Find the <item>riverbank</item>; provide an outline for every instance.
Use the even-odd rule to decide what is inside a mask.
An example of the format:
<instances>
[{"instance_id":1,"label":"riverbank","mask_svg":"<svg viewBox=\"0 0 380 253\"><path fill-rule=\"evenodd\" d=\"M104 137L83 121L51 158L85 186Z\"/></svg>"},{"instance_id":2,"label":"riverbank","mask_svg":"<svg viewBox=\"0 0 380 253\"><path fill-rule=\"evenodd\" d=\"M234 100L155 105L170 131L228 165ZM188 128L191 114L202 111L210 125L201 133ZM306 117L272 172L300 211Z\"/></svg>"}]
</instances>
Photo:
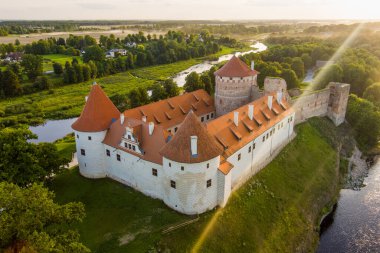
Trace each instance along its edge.
<instances>
[{"instance_id":1,"label":"riverbank","mask_svg":"<svg viewBox=\"0 0 380 253\"><path fill-rule=\"evenodd\" d=\"M316 248L318 241L318 220L321 214L321 210L335 198L338 187L339 171L337 167L337 154L335 150L310 123L305 123L297 127L297 136L272 162L232 195L226 207L202 214L196 222L165 234L161 233L167 227L193 219L176 213L167 208L161 201L151 199L130 188L108 179L91 180L81 177L76 170L70 170L57 177L50 187L56 193L58 202L81 201L85 203L87 216L79 228L83 242L95 252L142 252L153 251L190 252L196 245L200 252L304 252Z\"/></svg>"}]
</instances>

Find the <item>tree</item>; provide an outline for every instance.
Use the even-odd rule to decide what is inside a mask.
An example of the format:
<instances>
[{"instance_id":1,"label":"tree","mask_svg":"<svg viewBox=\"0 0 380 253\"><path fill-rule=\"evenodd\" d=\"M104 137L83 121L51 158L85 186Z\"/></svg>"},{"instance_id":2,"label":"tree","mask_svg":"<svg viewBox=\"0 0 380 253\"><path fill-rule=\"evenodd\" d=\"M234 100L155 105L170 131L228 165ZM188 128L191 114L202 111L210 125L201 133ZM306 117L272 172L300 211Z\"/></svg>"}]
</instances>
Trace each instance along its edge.
<instances>
[{"instance_id":1,"label":"tree","mask_svg":"<svg viewBox=\"0 0 380 253\"><path fill-rule=\"evenodd\" d=\"M380 140L380 113L376 107L372 103L365 99L360 98L353 94L351 94L348 101L347 112L347 120L355 131L355 138L361 146L362 150L368 150L373 147L377 145Z\"/></svg>"},{"instance_id":2,"label":"tree","mask_svg":"<svg viewBox=\"0 0 380 253\"><path fill-rule=\"evenodd\" d=\"M72 202L62 205L53 202L54 194L40 185L34 184L26 188L22 188L14 184L5 182L0 182L0 189L1 216L0 223L0 249L4 249L11 250L16 248L21 244L24 249L18 252L63 252L67 253L76 252L80 253L89 252L89 249L79 242L79 233L72 227L77 223L82 222L85 215L84 204Z\"/></svg>"},{"instance_id":3,"label":"tree","mask_svg":"<svg viewBox=\"0 0 380 253\"><path fill-rule=\"evenodd\" d=\"M149 98L146 89L145 89L141 87L138 88L133 90L129 93L129 97L132 109L133 108L146 104L149 102Z\"/></svg>"},{"instance_id":4,"label":"tree","mask_svg":"<svg viewBox=\"0 0 380 253\"><path fill-rule=\"evenodd\" d=\"M163 86L167 95L167 97L171 97L178 96L179 94L179 88L175 82L174 83L173 79L168 79L163 82Z\"/></svg>"},{"instance_id":5,"label":"tree","mask_svg":"<svg viewBox=\"0 0 380 253\"><path fill-rule=\"evenodd\" d=\"M38 90L45 90L50 89L52 85L49 79L45 76L39 76L38 78L37 76L35 83L34 81L33 87Z\"/></svg>"},{"instance_id":6,"label":"tree","mask_svg":"<svg viewBox=\"0 0 380 253\"><path fill-rule=\"evenodd\" d=\"M285 80L287 84L287 88L289 89L298 88L299 86L299 81L298 81L296 73L292 70L288 69L284 69L282 72L281 77Z\"/></svg>"},{"instance_id":7,"label":"tree","mask_svg":"<svg viewBox=\"0 0 380 253\"><path fill-rule=\"evenodd\" d=\"M315 77L313 81L313 85L315 85L314 89L323 89L331 82L341 82L343 77L343 72L342 68L338 65L336 64L332 64L321 69L315 73Z\"/></svg>"},{"instance_id":8,"label":"tree","mask_svg":"<svg viewBox=\"0 0 380 253\"><path fill-rule=\"evenodd\" d=\"M24 68L24 70L30 80L36 80L34 79L38 76L41 76L43 73L43 60L41 56L37 55L28 54L24 54L22 58L22 60L21 64Z\"/></svg>"},{"instance_id":9,"label":"tree","mask_svg":"<svg viewBox=\"0 0 380 253\"><path fill-rule=\"evenodd\" d=\"M203 84L204 88L209 95L211 95L213 92L213 87L211 83L211 80L208 73L206 72L207 73L203 73L200 77L201 81Z\"/></svg>"},{"instance_id":10,"label":"tree","mask_svg":"<svg viewBox=\"0 0 380 253\"><path fill-rule=\"evenodd\" d=\"M297 57L292 59L291 68L296 74L299 79L303 79L305 74L305 70L304 63L301 58Z\"/></svg>"},{"instance_id":11,"label":"tree","mask_svg":"<svg viewBox=\"0 0 380 253\"><path fill-rule=\"evenodd\" d=\"M198 73L194 72L191 72L185 79L186 83L185 81L184 88L186 92L189 92L194 91L199 89L203 89L204 87L204 86L201 81L199 76Z\"/></svg>"},{"instance_id":12,"label":"tree","mask_svg":"<svg viewBox=\"0 0 380 253\"><path fill-rule=\"evenodd\" d=\"M166 91L163 86L159 83L156 83L152 86L152 90L151 101L157 101L168 98L167 97L167 95Z\"/></svg>"},{"instance_id":13,"label":"tree","mask_svg":"<svg viewBox=\"0 0 380 253\"><path fill-rule=\"evenodd\" d=\"M93 61L99 61L99 62L104 60L105 58L105 54L103 50L97 45L93 45L93 46L88 47L85 49L85 53L83 56L83 61L87 63L88 62L92 60Z\"/></svg>"},{"instance_id":14,"label":"tree","mask_svg":"<svg viewBox=\"0 0 380 253\"><path fill-rule=\"evenodd\" d=\"M12 70L8 69L6 71L2 72L2 76L0 84L0 88L6 97L7 96L13 96L18 95L22 93L22 89L20 85L18 77Z\"/></svg>"},{"instance_id":15,"label":"tree","mask_svg":"<svg viewBox=\"0 0 380 253\"><path fill-rule=\"evenodd\" d=\"M44 143L34 144L27 141L36 137L28 129L12 129L6 128L0 131L0 155L1 159L0 166L0 180L14 183L21 186L26 186L33 182L41 182L47 180L51 175L56 174L61 171L60 169L61 165L67 163L67 160L60 158L55 145L51 143Z\"/></svg>"},{"instance_id":16,"label":"tree","mask_svg":"<svg viewBox=\"0 0 380 253\"><path fill-rule=\"evenodd\" d=\"M375 83L368 87L367 87L365 91L364 92L363 97L373 103L377 106L380 107L380 83Z\"/></svg>"},{"instance_id":17,"label":"tree","mask_svg":"<svg viewBox=\"0 0 380 253\"><path fill-rule=\"evenodd\" d=\"M61 75L63 73L63 69L62 64L55 62L53 64L53 69L55 74L57 75Z\"/></svg>"},{"instance_id":18,"label":"tree","mask_svg":"<svg viewBox=\"0 0 380 253\"><path fill-rule=\"evenodd\" d=\"M313 61L310 55L306 53L305 53L303 54L302 54L301 58L303 62L306 69L308 69L312 67L313 67Z\"/></svg>"}]
</instances>

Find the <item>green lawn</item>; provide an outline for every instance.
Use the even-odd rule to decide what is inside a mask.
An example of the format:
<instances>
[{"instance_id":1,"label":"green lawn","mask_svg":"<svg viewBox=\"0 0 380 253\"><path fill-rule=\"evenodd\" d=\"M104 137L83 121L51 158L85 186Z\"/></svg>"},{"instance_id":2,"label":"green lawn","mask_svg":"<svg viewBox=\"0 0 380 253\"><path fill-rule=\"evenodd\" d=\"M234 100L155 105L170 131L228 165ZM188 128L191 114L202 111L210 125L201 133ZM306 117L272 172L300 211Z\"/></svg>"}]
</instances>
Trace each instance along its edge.
<instances>
[{"instance_id":1,"label":"green lawn","mask_svg":"<svg viewBox=\"0 0 380 253\"><path fill-rule=\"evenodd\" d=\"M48 55L43 55L43 71L52 71L53 69L53 65L52 67L53 62L56 62L61 64L64 66L66 62L67 61L71 63L74 57L75 58L77 59L79 63L83 63L82 58L79 56L70 56L62 54L50 54Z\"/></svg>"},{"instance_id":2,"label":"green lawn","mask_svg":"<svg viewBox=\"0 0 380 253\"><path fill-rule=\"evenodd\" d=\"M71 161L73 153L76 151L75 138L73 134L70 134L65 137L59 140L55 141L54 145L55 144L59 153L61 157L68 159L70 161Z\"/></svg>"},{"instance_id":3,"label":"green lawn","mask_svg":"<svg viewBox=\"0 0 380 253\"><path fill-rule=\"evenodd\" d=\"M86 208L86 216L83 223L77 227L81 234L81 240L94 252L104 253L129 252L146 252L153 247L155 242L160 238L162 228L175 223L188 220L190 218L175 212L165 206L161 201L152 199L128 187L109 179L96 179L98 180L86 179L78 174L78 169L71 169L58 176L50 187L56 194L56 198L58 202L63 203L70 201L80 201L84 203Z\"/></svg>"},{"instance_id":4,"label":"green lawn","mask_svg":"<svg viewBox=\"0 0 380 253\"><path fill-rule=\"evenodd\" d=\"M57 177L50 188L56 192L58 202L81 201L86 205L87 217L79 227L82 241L95 252L145 252L149 249L154 248L163 252L293 252L310 252L310 245L317 245L318 235L316 223L320 216L322 208L334 198L338 191L337 185L336 152L313 126L308 123L298 126L298 134L295 140L285 148L275 160L250 180L240 189L233 194L225 208L203 214L198 222L164 235L160 234L160 229L174 223L183 221L189 218L168 209L161 201L152 199L109 179L92 180L81 177L77 169L68 171ZM131 240L127 245L119 246L119 238L127 238ZM195 244L199 249L193 251Z\"/></svg>"},{"instance_id":5,"label":"green lawn","mask_svg":"<svg viewBox=\"0 0 380 253\"><path fill-rule=\"evenodd\" d=\"M85 97L89 92L92 81L63 86L59 86L48 91L44 91L32 94L14 98L0 100L0 113L5 112L0 121L12 121L29 124L41 123L45 119L61 119L79 116L85 101ZM97 82L101 85L109 97L115 94L126 94L136 87L140 87L149 88L155 81L168 78L194 65L203 61L200 57L199 59L192 59L185 61L181 61L174 63L141 68L96 79ZM237 49L225 48L223 54L231 52ZM55 83L60 83L56 76L53 81Z\"/></svg>"}]
</instances>

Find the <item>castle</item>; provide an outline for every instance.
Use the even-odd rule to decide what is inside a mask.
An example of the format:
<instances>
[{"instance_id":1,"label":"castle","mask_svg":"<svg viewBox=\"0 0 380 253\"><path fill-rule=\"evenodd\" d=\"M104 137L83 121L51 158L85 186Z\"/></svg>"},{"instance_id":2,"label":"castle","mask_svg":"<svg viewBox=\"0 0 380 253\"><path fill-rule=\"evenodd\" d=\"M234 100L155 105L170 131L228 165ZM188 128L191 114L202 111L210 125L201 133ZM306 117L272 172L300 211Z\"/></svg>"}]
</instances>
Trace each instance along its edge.
<instances>
[{"instance_id":1,"label":"castle","mask_svg":"<svg viewBox=\"0 0 380 253\"><path fill-rule=\"evenodd\" d=\"M203 90L199 90L128 110L121 114L96 82L92 87L81 115L72 125L75 135L80 173L87 178L98 178L109 177L133 188L149 196L163 200L165 204L181 213L190 214L199 214L218 206L224 206L232 192L271 161L278 153L295 135L293 130L294 124L313 116L327 115L338 125L344 121L349 85L334 83L323 91L311 94L305 99L291 100L286 90L286 83L283 79L266 78L263 92L257 85L257 72L253 65L249 67L237 57L233 58L215 73L215 100Z\"/></svg>"}]
</instances>

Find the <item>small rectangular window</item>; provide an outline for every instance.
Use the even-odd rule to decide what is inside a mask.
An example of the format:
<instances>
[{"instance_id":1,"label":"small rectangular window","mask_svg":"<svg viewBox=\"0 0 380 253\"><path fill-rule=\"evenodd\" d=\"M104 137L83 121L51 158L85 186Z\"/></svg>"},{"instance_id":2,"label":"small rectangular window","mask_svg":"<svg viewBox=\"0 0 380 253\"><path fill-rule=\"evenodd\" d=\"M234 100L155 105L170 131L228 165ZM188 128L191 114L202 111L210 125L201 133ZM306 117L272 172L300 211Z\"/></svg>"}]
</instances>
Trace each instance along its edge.
<instances>
[{"instance_id":1,"label":"small rectangular window","mask_svg":"<svg viewBox=\"0 0 380 253\"><path fill-rule=\"evenodd\" d=\"M262 141L265 142L265 137L264 135Z\"/></svg>"},{"instance_id":2,"label":"small rectangular window","mask_svg":"<svg viewBox=\"0 0 380 253\"><path fill-rule=\"evenodd\" d=\"M157 169L152 168L152 174L153 176L157 176Z\"/></svg>"},{"instance_id":3,"label":"small rectangular window","mask_svg":"<svg viewBox=\"0 0 380 253\"><path fill-rule=\"evenodd\" d=\"M207 115L207 120L209 120L209 115Z\"/></svg>"},{"instance_id":4,"label":"small rectangular window","mask_svg":"<svg viewBox=\"0 0 380 253\"><path fill-rule=\"evenodd\" d=\"M269 133L267 133L266 138L267 140L269 137Z\"/></svg>"},{"instance_id":5,"label":"small rectangular window","mask_svg":"<svg viewBox=\"0 0 380 253\"><path fill-rule=\"evenodd\" d=\"M125 148L128 148L128 144L126 143L124 143Z\"/></svg>"},{"instance_id":6,"label":"small rectangular window","mask_svg":"<svg viewBox=\"0 0 380 253\"><path fill-rule=\"evenodd\" d=\"M130 140L131 140L131 135L128 134L127 138Z\"/></svg>"},{"instance_id":7,"label":"small rectangular window","mask_svg":"<svg viewBox=\"0 0 380 253\"><path fill-rule=\"evenodd\" d=\"M248 150L248 153L251 153L252 149L251 145Z\"/></svg>"},{"instance_id":8,"label":"small rectangular window","mask_svg":"<svg viewBox=\"0 0 380 253\"><path fill-rule=\"evenodd\" d=\"M87 155L85 153L85 150L83 149L81 149L81 155L83 156Z\"/></svg>"},{"instance_id":9,"label":"small rectangular window","mask_svg":"<svg viewBox=\"0 0 380 253\"><path fill-rule=\"evenodd\" d=\"M207 185L207 188L211 187L212 183L211 179L207 180L206 187Z\"/></svg>"},{"instance_id":10,"label":"small rectangular window","mask_svg":"<svg viewBox=\"0 0 380 253\"><path fill-rule=\"evenodd\" d=\"M171 167L171 163L169 161L169 167Z\"/></svg>"},{"instance_id":11,"label":"small rectangular window","mask_svg":"<svg viewBox=\"0 0 380 253\"><path fill-rule=\"evenodd\" d=\"M109 156L110 156L110 150L106 149L106 155Z\"/></svg>"},{"instance_id":12,"label":"small rectangular window","mask_svg":"<svg viewBox=\"0 0 380 253\"><path fill-rule=\"evenodd\" d=\"M211 113L211 118L215 117L214 116L214 113Z\"/></svg>"},{"instance_id":13,"label":"small rectangular window","mask_svg":"<svg viewBox=\"0 0 380 253\"><path fill-rule=\"evenodd\" d=\"M174 132L177 132L177 129L179 128L175 127Z\"/></svg>"},{"instance_id":14,"label":"small rectangular window","mask_svg":"<svg viewBox=\"0 0 380 253\"><path fill-rule=\"evenodd\" d=\"M241 154L238 154L238 161L241 160Z\"/></svg>"},{"instance_id":15,"label":"small rectangular window","mask_svg":"<svg viewBox=\"0 0 380 253\"><path fill-rule=\"evenodd\" d=\"M172 180L171 179L170 184L172 188L176 189L176 182Z\"/></svg>"},{"instance_id":16,"label":"small rectangular window","mask_svg":"<svg viewBox=\"0 0 380 253\"><path fill-rule=\"evenodd\" d=\"M90 136L88 136L88 140L92 140L92 137Z\"/></svg>"},{"instance_id":17,"label":"small rectangular window","mask_svg":"<svg viewBox=\"0 0 380 253\"><path fill-rule=\"evenodd\" d=\"M204 117L202 115L201 120L202 123L204 121Z\"/></svg>"},{"instance_id":18,"label":"small rectangular window","mask_svg":"<svg viewBox=\"0 0 380 253\"><path fill-rule=\"evenodd\" d=\"M76 137L77 135L77 139L79 139L79 135L77 133Z\"/></svg>"},{"instance_id":19,"label":"small rectangular window","mask_svg":"<svg viewBox=\"0 0 380 253\"><path fill-rule=\"evenodd\" d=\"M207 163L207 168L209 168L209 163Z\"/></svg>"},{"instance_id":20,"label":"small rectangular window","mask_svg":"<svg viewBox=\"0 0 380 253\"><path fill-rule=\"evenodd\" d=\"M134 151L136 151L135 146L133 144L132 149Z\"/></svg>"},{"instance_id":21,"label":"small rectangular window","mask_svg":"<svg viewBox=\"0 0 380 253\"><path fill-rule=\"evenodd\" d=\"M181 166L181 170L184 171L184 166Z\"/></svg>"},{"instance_id":22,"label":"small rectangular window","mask_svg":"<svg viewBox=\"0 0 380 253\"><path fill-rule=\"evenodd\" d=\"M119 154L117 154L117 160L120 161L121 161L121 158Z\"/></svg>"},{"instance_id":23,"label":"small rectangular window","mask_svg":"<svg viewBox=\"0 0 380 253\"><path fill-rule=\"evenodd\" d=\"M256 145L255 144L254 142L253 144L253 150L254 150Z\"/></svg>"}]
</instances>

